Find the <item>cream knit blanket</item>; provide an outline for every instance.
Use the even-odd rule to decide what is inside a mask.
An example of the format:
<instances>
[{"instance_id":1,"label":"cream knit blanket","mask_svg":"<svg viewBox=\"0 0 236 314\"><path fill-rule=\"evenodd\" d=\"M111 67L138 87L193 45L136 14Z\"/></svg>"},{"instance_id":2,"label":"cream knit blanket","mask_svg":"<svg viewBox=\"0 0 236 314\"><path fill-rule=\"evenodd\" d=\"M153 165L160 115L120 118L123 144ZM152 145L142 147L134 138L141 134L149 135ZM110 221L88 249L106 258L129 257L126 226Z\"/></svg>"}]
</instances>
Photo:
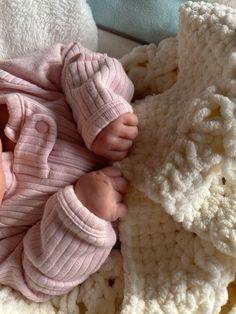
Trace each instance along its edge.
<instances>
[{"instance_id":1,"label":"cream knit blanket","mask_svg":"<svg viewBox=\"0 0 236 314\"><path fill-rule=\"evenodd\" d=\"M7 288L0 290L0 313L69 314L83 313L92 314L111 314L115 313L130 314L191 314L236 313L235 285L231 285L229 296L227 289L235 277L236 269L236 109L236 11L223 5L200 2L189 2L181 8L179 33L177 37L163 41L158 47L151 45L138 48L121 60L135 84L137 97L141 98L145 95L150 94L145 98L135 102L135 111L139 118L139 134L130 156L123 161L120 166L133 185L127 199L129 210L128 217L121 223L120 230L122 260L119 252L114 251L101 270L69 294L61 298L56 298L45 304L37 305L24 300ZM12 310L17 304L18 313ZM228 300L228 307L221 308ZM124 269L124 283L123 281L122 262Z\"/></svg>"},{"instance_id":2,"label":"cream knit blanket","mask_svg":"<svg viewBox=\"0 0 236 314\"><path fill-rule=\"evenodd\" d=\"M154 57L145 76L136 79L142 73L141 67L146 65L144 59L130 69L130 76L145 85L151 72L152 81L158 82L159 75L170 84L175 75L174 68L173 51L177 51L178 69L177 81L173 86L157 96L150 96L136 103L135 109L140 121L140 132L131 155L120 165L134 187L128 198L129 212L128 218L121 226L122 251L124 259L125 281L124 299L122 313L204 313L219 313L222 305L227 302L227 286L234 280L236 269L236 151L236 11L221 5L189 2L181 9L180 26L177 40L164 41L157 51L159 59L155 66L156 72L148 70L154 65ZM129 73L131 55L123 60ZM153 50L150 46L146 48L146 54L153 55ZM143 50L136 51L136 59L143 55Z\"/></svg>"}]
</instances>

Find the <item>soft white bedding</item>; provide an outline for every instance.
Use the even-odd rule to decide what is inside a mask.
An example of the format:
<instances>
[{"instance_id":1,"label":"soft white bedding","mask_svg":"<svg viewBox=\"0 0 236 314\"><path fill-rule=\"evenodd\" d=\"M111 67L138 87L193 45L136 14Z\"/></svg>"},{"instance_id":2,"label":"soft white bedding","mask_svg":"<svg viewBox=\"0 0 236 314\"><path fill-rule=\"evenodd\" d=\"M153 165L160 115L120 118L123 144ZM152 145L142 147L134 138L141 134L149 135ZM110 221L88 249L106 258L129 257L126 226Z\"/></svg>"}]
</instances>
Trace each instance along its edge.
<instances>
[{"instance_id":1,"label":"soft white bedding","mask_svg":"<svg viewBox=\"0 0 236 314\"><path fill-rule=\"evenodd\" d=\"M73 41L78 41L85 46L93 50L97 49L97 28L91 12L90 8L85 0L42 0L38 1L26 0L22 1L16 0L4 0L0 2L0 58L4 59L30 53L35 50L44 49L56 43L61 42L67 43Z\"/></svg>"}]
</instances>

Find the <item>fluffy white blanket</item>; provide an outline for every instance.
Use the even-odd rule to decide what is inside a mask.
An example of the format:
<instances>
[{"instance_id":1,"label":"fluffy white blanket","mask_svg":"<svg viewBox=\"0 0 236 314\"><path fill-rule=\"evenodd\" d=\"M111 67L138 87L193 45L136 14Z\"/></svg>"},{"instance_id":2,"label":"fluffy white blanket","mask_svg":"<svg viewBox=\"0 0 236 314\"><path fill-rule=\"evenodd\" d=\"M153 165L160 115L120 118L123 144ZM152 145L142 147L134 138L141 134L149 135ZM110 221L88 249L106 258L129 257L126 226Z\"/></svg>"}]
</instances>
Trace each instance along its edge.
<instances>
[{"instance_id":1,"label":"fluffy white blanket","mask_svg":"<svg viewBox=\"0 0 236 314\"><path fill-rule=\"evenodd\" d=\"M92 15L90 8L85 0L33 0L0 0L0 59L14 57L47 47L59 42L63 42L67 43L73 41L79 41L88 48L95 50L97 49L97 28Z\"/></svg>"},{"instance_id":2,"label":"fluffy white blanket","mask_svg":"<svg viewBox=\"0 0 236 314\"><path fill-rule=\"evenodd\" d=\"M179 33L177 37L163 41L158 47L151 45L138 48L121 60L134 82L138 99L148 94L144 99L135 102L135 111L139 117L140 125L139 134L131 154L119 165L132 183L132 189L127 198L129 209L128 217L120 225L121 253L114 251L101 270L69 294L40 305L25 300L8 288L1 288L0 293L0 313L11 314L19 313L30 314L74 314L78 313L99 314L117 313L128 314L162 314L192 314L236 313L235 287L233 283L227 291L236 274L236 186L235 182L236 130L236 11L226 6L201 2L189 2L181 8ZM227 307L221 307L228 301Z\"/></svg>"}]
</instances>

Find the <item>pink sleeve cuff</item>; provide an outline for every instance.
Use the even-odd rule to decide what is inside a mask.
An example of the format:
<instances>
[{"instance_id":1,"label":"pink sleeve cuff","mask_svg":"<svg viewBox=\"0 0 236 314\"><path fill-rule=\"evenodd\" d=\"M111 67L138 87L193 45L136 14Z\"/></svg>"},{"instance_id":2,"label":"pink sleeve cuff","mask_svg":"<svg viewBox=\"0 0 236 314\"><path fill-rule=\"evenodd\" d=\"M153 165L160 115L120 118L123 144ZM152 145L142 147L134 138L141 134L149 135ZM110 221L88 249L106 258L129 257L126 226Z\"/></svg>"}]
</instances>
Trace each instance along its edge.
<instances>
[{"instance_id":1,"label":"pink sleeve cuff","mask_svg":"<svg viewBox=\"0 0 236 314\"><path fill-rule=\"evenodd\" d=\"M116 240L116 235L114 230L110 222L104 220L98 217L91 212L80 202L75 193L72 185L63 188L57 192L57 198L60 205L58 208L58 215L60 219L69 230L76 234L82 239L91 244L98 247L111 247L115 244Z\"/></svg>"},{"instance_id":2,"label":"pink sleeve cuff","mask_svg":"<svg viewBox=\"0 0 236 314\"><path fill-rule=\"evenodd\" d=\"M76 122L78 131L82 136L85 142L86 146L90 149L95 138L108 124L123 114L134 111L129 103L133 97L134 89L134 85L125 72L121 64L117 59L111 58L106 55L99 54L89 51L78 44L74 44L65 57L64 64L61 74L61 85L66 97L66 100L71 108L75 122Z\"/></svg>"}]
</instances>

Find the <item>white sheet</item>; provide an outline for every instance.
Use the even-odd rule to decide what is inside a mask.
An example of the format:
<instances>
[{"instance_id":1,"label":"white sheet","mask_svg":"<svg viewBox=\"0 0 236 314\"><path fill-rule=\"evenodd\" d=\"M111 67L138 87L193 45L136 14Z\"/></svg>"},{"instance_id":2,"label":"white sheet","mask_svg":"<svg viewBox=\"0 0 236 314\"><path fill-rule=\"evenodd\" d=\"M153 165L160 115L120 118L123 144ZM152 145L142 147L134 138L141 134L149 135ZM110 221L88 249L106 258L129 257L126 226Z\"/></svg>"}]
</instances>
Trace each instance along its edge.
<instances>
[{"instance_id":1,"label":"white sheet","mask_svg":"<svg viewBox=\"0 0 236 314\"><path fill-rule=\"evenodd\" d=\"M103 30L99 29L98 32L98 51L103 53L107 53L108 55L116 58L120 58L125 54L129 52L135 47L141 44L139 43L134 41L120 36L110 32Z\"/></svg>"}]
</instances>

